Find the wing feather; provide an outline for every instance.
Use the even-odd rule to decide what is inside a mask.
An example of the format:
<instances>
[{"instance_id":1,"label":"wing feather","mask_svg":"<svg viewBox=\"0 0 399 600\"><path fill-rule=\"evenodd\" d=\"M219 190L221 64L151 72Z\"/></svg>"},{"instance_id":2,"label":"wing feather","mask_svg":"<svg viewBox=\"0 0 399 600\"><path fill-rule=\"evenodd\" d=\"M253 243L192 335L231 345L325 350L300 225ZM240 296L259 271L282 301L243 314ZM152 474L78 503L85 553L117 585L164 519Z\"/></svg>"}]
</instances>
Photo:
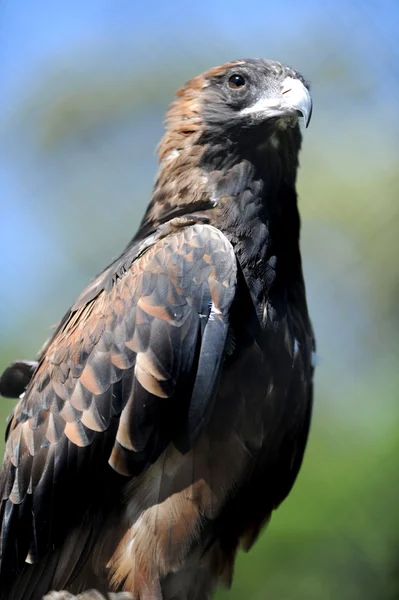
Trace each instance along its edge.
<instances>
[{"instance_id":1,"label":"wing feather","mask_svg":"<svg viewBox=\"0 0 399 600\"><path fill-rule=\"evenodd\" d=\"M109 268L83 293L46 346L26 391L16 408L10 426L0 485L2 503L1 514L1 581L14 576L27 558L32 562L40 560L51 548L56 547L96 500L95 493L110 493L103 488L112 470L115 481L122 486L126 475L134 476L157 458L171 441L176 441L183 432L188 432L189 447L199 435L209 415L224 355L229 326L229 310L236 294L236 261L232 247L220 231L204 223L188 223L180 222L156 235Z\"/></svg>"}]
</instances>

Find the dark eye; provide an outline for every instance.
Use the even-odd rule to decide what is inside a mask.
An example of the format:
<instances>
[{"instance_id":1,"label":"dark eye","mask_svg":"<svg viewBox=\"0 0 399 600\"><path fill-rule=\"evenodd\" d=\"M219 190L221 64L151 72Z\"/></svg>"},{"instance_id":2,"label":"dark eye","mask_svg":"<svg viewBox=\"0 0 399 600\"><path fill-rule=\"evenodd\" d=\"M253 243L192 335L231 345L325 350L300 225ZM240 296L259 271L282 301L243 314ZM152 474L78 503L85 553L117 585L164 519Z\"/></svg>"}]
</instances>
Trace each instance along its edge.
<instances>
[{"instance_id":1,"label":"dark eye","mask_svg":"<svg viewBox=\"0 0 399 600\"><path fill-rule=\"evenodd\" d=\"M241 75L237 74L232 74L234 75L231 75L228 81L228 84L230 88L235 89L245 86L246 82L245 78Z\"/></svg>"}]
</instances>

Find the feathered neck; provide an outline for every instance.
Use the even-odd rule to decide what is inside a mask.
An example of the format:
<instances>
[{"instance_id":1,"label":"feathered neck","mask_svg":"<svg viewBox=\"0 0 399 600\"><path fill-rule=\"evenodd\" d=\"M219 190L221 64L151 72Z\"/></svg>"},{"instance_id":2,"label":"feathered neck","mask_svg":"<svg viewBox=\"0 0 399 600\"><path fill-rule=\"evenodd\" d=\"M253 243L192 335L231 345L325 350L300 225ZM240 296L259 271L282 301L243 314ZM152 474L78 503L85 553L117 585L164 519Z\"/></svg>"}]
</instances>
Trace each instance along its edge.
<instances>
[{"instance_id":1,"label":"feathered neck","mask_svg":"<svg viewBox=\"0 0 399 600\"><path fill-rule=\"evenodd\" d=\"M184 100L191 103L186 118L182 118L182 107L172 106L168 114L168 127L159 149L160 165L150 202L136 238L141 238L155 230L160 224L176 216L212 210L212 222L223 230L234 228L240 224L256 205L258 216L263 222L279 220L287 208L279 197L283 189L291 189L294 194L301 138L298 126L282 128L272 127L268 124L245 136L223 136L213 128L205 128L201 122L196 96L194 93L192 97L185 95Z\"/></svg>"}]
</instances>

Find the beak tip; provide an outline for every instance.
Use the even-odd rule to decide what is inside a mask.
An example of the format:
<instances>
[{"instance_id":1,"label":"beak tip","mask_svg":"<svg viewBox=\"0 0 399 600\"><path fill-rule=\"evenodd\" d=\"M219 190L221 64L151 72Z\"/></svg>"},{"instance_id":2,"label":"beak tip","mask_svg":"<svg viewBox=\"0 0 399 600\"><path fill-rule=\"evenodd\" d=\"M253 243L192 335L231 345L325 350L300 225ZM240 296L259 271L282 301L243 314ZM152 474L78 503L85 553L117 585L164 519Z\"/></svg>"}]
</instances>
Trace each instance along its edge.
<instances>
[{"instance_id":1,"label":"beak tip","mask_svg":"<svg viewBox=\"0 0 399 600\"><path fill-rule=\"evenodd\" d=\"M309 95L308 103L306 105L302 105L301 107L297 109L297 113L303 118L306 130L308 128L311 121L312 113L312 102Z\"/></svg>"},{"instance_id":2,"label":"beak tip","mask_svg":"<svg viewBox=\"0 0 399 600\"><path fill-rule=\"evenodd\" d=\"M308 113L305 118L305 128L309 128L308 127L311 121L313 105L312 106L312 101L310 104L310 109Z\"/></svg>"},{"instance_id":3,"label":"beak tip","mask_svg":"<svg viewBox=\"0 0 399 600\"><path fill-rule=\"evenodd\" d=\"M295 110L304 120L306 129L309 125L311 120L313 104L312 103L312 99L309 91L302 81L288 77L283 84L283 92L288 103L288 107Z\"/></svg>"}]
</instances>

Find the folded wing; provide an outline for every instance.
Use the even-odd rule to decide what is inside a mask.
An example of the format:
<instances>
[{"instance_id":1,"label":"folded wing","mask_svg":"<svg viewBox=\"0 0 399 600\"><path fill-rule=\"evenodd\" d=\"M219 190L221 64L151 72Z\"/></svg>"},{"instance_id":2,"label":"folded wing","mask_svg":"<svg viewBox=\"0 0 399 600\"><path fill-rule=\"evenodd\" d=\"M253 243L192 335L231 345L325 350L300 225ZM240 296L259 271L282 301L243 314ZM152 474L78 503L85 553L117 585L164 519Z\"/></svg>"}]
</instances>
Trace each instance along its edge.
<instances>
[{"instance_id":1,"label":"folded wing","mask_svg":"<svg viewBox=\"0 0 399 600\"><path fill-rule=\"evenodd\" d=\"M1 562L0 581L19 570L25 561L36 562L63 540L69 528L79 523L92 504L99 501L94 495L111 493L101 487L108 476L115 487L127 476L134 476L156 459L169 443L174 443L182 451L188 450L200 434L209 415L223 360L229 325L229 310L235 296L236 284L236 261L232 247L220 231L204 223L188 224L177 219L140 246L132 256L105 271L83 294L64 319L45 351L23 397L17 406L10 424L1 480Z\"/></svg>"}]
</instances>

